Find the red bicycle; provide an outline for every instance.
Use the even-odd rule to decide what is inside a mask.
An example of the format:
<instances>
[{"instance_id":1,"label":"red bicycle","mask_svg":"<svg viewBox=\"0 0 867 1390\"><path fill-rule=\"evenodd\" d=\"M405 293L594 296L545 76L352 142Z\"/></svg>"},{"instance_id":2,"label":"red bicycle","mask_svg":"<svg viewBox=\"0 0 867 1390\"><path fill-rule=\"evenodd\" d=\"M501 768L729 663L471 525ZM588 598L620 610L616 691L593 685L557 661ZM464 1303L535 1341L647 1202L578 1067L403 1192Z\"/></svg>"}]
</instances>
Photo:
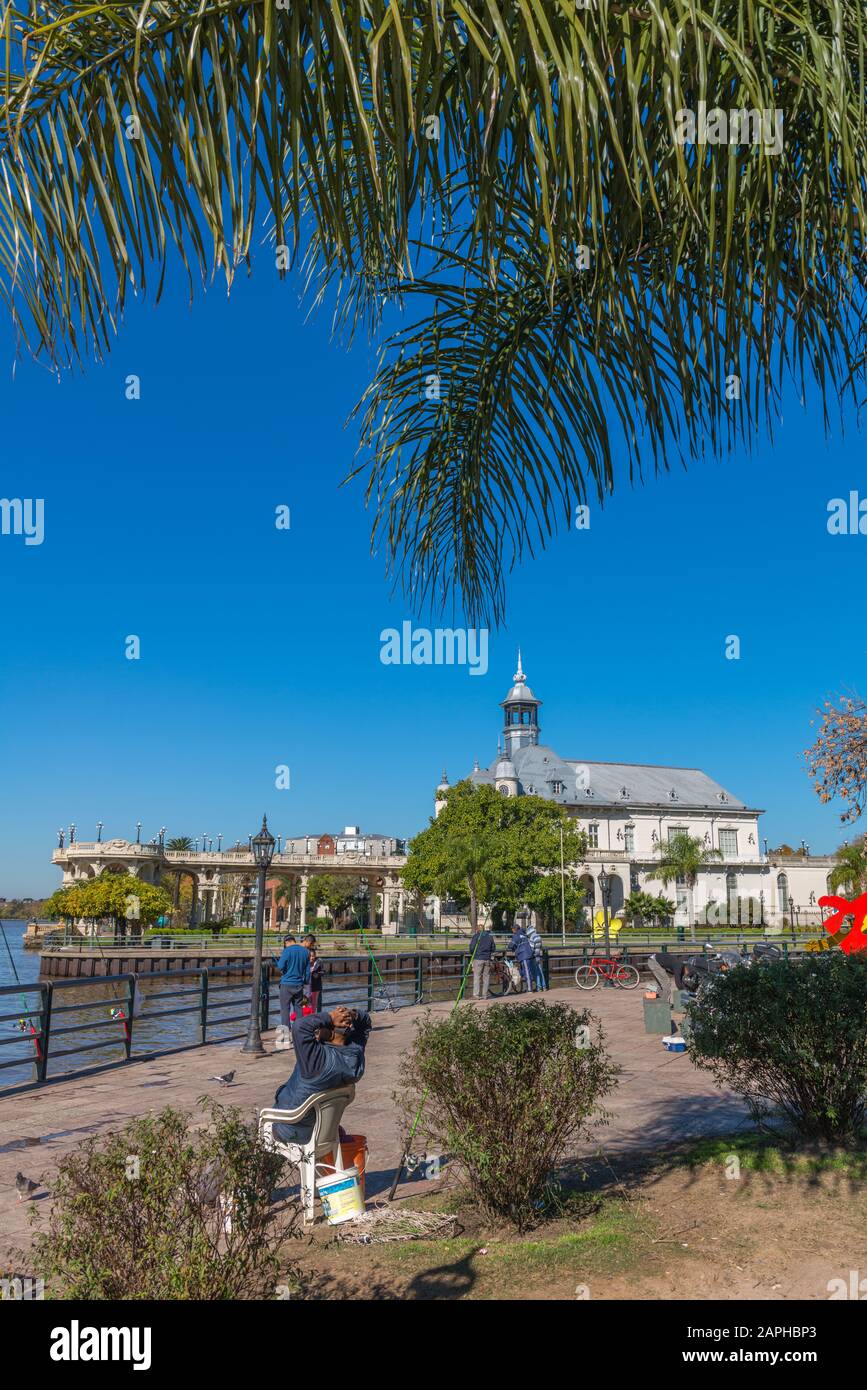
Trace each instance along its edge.
<instances>
[{"instance_id":1,"label":"red bicycle","mask_svg":"<svg viewBox=\"0 0 867 1390\"><path fill-rule=\"evenodd\" d=\"M633 989L638 986L640 978L638 970L634 967L612 959L593 957L590 962L582 965L575 971L575 981L579 988L589 990L595 988L601 979L605 979L618 988Z\"/></svg>"}]
</instances>

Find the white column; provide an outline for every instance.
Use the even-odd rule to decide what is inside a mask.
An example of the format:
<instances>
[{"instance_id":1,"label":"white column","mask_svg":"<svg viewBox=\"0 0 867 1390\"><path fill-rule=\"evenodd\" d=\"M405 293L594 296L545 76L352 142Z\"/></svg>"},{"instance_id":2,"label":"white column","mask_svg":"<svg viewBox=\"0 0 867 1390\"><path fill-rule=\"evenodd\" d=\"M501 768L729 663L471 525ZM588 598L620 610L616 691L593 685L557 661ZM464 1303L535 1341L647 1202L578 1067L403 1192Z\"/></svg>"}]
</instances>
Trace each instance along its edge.
<instances>
[{"instance_id":1,"label":"white column","mask_svg":"<svg viewBox=\"0 0 867 1390\"><path fill-rule=\"evenodd\" d=\"M306 929L306 912L307 896L308 876L306 873L301 875L300 884L299 920L297 925L303 929Z\"/></svg>"}]
</instances>

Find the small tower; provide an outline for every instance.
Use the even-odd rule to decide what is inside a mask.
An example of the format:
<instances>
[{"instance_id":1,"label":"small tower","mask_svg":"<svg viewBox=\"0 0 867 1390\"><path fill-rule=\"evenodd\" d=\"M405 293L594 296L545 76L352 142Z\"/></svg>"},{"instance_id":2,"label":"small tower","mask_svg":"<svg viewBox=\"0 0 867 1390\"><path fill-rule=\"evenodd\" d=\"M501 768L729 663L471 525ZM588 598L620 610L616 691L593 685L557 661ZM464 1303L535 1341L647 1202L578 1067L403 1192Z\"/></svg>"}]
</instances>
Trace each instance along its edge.
<instances>
[{"instance_id":1,"label":"small tower","mask_svg":"<svg viewBox=\"0 0 867 1390\"><path fill-rule=\"evenodd\" d=\"M501 705L504 711L504 724L503 733L505 758L510 759L515 750L525 746L538 744L540 732L538 721L538 709L542 702L536 699L528 685L522 668L521 653L519 648L517 670L513 677L513 685Z\"/></svg>"},{"instance_id":2,"label":"small tower","mask_svg":"<svg viewBox=\"0 0 867 1390\"><path fill-rule=\"evenodd\" d=\"M437 787L435 795L435 819L446 806L446 797L449 790L449 784L446 770L443 769L440 783Z\"/></svg>"},{"instance_id":3,"label":"small tower","mask_svg":"<svg viewBox=\"0 0 867 1390\"><path fill-rule=\"evenodd\" d=\"M497 763L494 776L496 789L504 796L518 796L519 788L517 772L512 762L504 755Z\"/></svg>"}]
</instances>

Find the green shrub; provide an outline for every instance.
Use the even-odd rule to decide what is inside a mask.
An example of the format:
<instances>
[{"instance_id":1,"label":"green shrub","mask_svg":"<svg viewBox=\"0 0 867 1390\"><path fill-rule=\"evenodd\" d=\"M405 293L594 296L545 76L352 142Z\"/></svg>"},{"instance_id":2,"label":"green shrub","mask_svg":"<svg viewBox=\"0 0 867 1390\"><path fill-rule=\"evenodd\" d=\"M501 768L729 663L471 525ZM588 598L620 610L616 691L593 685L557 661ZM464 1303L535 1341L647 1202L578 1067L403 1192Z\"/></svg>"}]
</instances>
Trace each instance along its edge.
<instances>
[{"instance_id":1,"label":"green shrub","mask_svg":"<svg viewBox=\"0 0 867 1390\"><path fill-rule=\"evenodd\" d=\"M417 1023L417 1035L401 1069L398 1103L410 1132L412 1119L424 1099L421 1123L417 1131L431 1151L452 1156L481 1208L492 1218L505 1218L522 1231L535 1220L549 1177L577 1139L588 1132L590 1119L605 1121L597 1103L614 1086L617 1070L606 1055L601 1027L591 1028L591 1016L561 1004L550 1006L541 1001L519 1005L499 1005L478 1011L470 1005L459 1007L445 1019L427 1015Z\"/></svg>"},{"instance_id":2,"label":"green shrub","mask_svg":"<svg viewBox=\"0 0 867 1390\"><path fill-rule=\"evenodd\" d=\"M774 1112L781 1112L798 1134L809 1139L840 1143L855 1138L863 1126L867 1075L867 958L849 958L837 951L798 961L781 960L770 965L740 966L717 979L690 1009L692 1036L690 1048L694 1062L744 1098L760 1125Z\"/></svg>"},{"instance_id":3,"label":"green shrub","mask_svg":"<svg viewBox=\"0 0 867 1390\"><path fill-rule=\"evenodd\" d=\"M296 1233L297 1207L273 1216L270 1209L271 1192L279 1183L283 1160L262 1147L255 1130L235 1111L206 1100L212 1118L206 1129L194 1129L190 1117L171 1108L133 1121L120 1131L88 1139L60 1162L48 1228L35 1236L36 1267L56 1297L87 1300L213 1300L273 1297L280 1282L291 1287L298 1279L278 1253L285 1240Z\"/></svg>"}]
</instances>

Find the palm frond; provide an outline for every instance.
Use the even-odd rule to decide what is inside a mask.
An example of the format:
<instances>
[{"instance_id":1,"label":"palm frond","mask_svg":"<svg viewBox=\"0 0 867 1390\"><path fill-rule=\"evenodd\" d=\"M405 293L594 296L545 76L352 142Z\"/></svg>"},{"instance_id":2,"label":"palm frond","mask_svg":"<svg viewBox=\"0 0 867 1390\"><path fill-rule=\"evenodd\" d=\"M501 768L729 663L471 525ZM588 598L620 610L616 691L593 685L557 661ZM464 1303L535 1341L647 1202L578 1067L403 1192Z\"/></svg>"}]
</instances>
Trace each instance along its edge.
<instances>
[{"instance_id":1,"label":"palm frond","mask_svg":"<svg viewBox=\"0 0 867 1390\"><path fill-rule=\"evenodd\" d=\"M57 0L2 10L3 90L0 105L0 285L24 347L57 364L108 350L131 291L161 293L172 254L185 269L190 291L219 270L230 280L263 241L273 274L300 257L318 295L335 279L345 287L338 313L375 327L382 300L404 293L429 306L381 370L367 403L366 430L378 453L370 485L390 557L413 592L440 602L456 584L473 612L502 613L504 565L545 542L576 499L610 492L621 447L631 475L665 466L669 447L685 459L772 419L784 373L816 384L825 414L846 388L857 394L867 356L863 331L867 21L866 0L598 0L586 9L566 0L360 0L352 5L326 0L197 0L69 6ZM749 139L717 146L681 143L682 114L702 107L782 115L783 144ZM435 418L411 382L432 351L450 379L449 405ZM730 373L744 383L739 411L720 404L720 387ZM591 282L575 286L576 249L588 248ZM433 271L419 267L417 243L433 245Z\"/></svg>"}]
</instances>

